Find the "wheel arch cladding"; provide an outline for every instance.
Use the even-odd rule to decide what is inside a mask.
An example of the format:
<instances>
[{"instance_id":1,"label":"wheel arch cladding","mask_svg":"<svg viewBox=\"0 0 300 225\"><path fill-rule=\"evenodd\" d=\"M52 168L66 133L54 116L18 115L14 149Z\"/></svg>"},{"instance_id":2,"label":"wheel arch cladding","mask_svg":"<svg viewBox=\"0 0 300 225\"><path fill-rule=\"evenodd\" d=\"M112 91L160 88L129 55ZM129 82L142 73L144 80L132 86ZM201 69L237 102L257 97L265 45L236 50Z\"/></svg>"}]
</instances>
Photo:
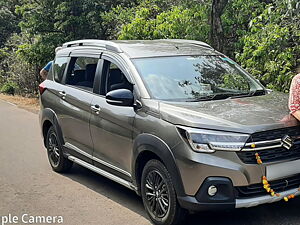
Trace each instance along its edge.
<instances>
[{"instance_id":1,"label":"wheel arch cladding","mask_svg":"<svg viewBox=\"0 0 300 225\"><path fill-rule=\"evenodd\" d=\"M134 142L133 150L132 173L132 177L135 184L138 188L138 193L140 193L140 182L142 169L149 160L154 159L160 160L166 167L172 177L172 181L175 189L178 196L186 196L184 189L180 173L175 162L174 156L168 145L162 140L160 138L153 135L144 133L137 136Z\"/></svg>"},{"instance_id":2,"label":"wheel arch cladding","mask_svg":"<svg viewBox=\"0 0 300 225\"><path fill-rule=\"evenodd\" d=\"M58 135L59 141L62 143L60 144L64 144L64 142L61 128L58 122L58 121L57 117L55 113L52 109L46 108L47 109L43 109L42 114L42 129L44 140L44 145L46 144L45 140L47 133L52 124L54 127L54 128Z\"/></svg>"}]
</instances>

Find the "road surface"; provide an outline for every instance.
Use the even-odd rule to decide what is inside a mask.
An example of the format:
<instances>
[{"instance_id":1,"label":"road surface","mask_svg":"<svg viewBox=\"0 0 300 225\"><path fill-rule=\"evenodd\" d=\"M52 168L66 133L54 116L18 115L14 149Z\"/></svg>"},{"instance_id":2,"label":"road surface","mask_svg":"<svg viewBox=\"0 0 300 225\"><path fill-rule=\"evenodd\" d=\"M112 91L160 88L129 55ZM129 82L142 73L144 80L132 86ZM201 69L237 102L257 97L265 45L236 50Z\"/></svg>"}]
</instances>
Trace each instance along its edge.
<instances>
[{"instance_id":1,"label":"road surface","mask_svg":"<svg viewBox=\"0 0 300 225\"><path fill-rule=\"evenodd\" d=\"M70 225L137 225L150 224L144 211L140 198L133 192L120 185L77 165L67 174L58 174L52 171L47 160L46 152L42 142L38 120L38 115L24 110L0 100L0 225L2 216L14 215L20 218L24 214L35 216L63 216L63 224ZM242 209L225 212L206 212L190 215L187 219L185 225L210 225L214 224L223 225L293 225L300 224L300 197L287 202L281 202L248 209Z\"/></svg>"}]
</instances>

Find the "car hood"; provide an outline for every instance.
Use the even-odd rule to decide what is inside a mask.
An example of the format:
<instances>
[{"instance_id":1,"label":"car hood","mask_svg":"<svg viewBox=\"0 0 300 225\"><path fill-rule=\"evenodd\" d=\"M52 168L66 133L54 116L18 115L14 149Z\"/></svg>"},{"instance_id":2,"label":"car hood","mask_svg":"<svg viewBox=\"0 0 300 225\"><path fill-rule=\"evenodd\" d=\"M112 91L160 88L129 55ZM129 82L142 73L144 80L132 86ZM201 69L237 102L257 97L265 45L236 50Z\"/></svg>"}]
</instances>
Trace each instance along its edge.
<instances>
[{"instance_id":1,"label":"car hood","mask_svg":"<svg viewBox=\"0 0 300 225\"><path fill-rule=\"evenodd\" d=\"M220 100L193 102L179 102L181 103L167 102L163 101L159 103L160 112L162 119L177 125L189 126L190 127L210 129L231 131L234 132L250 133L299 125L299 123L294 117L290 115L288 107L288 94L273 92L266 95Z\"/></svg>"}]
</instances>

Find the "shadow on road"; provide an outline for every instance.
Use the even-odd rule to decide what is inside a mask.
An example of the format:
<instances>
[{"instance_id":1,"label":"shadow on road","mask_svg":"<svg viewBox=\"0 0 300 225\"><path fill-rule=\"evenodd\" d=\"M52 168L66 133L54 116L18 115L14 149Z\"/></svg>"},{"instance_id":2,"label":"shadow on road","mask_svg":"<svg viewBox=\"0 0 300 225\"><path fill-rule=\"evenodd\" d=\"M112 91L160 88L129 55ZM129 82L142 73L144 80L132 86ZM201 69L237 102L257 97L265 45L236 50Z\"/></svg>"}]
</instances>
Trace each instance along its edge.
<instances>
[{"instance_id":1,"label":"shadow on road","mask_svg":"<svg viewBox=\"0 0 300 225\"><path fill-rule=\"evenodd\" d=\"M286 224L293 225L300 224L300 213L299 215L300 199L295 198L287 203L282 201L277 203L269 204L252 208L244 209L240 209L224 212L205 212L189 215L184 225L260 225L282 225ZM132 191L108 179L78 165L74 165L70 173L63 175L77 182L102 195L133 211L138 214L148 219L148 218L144 210L141 198Z\"/></svg>"}]
</instances>

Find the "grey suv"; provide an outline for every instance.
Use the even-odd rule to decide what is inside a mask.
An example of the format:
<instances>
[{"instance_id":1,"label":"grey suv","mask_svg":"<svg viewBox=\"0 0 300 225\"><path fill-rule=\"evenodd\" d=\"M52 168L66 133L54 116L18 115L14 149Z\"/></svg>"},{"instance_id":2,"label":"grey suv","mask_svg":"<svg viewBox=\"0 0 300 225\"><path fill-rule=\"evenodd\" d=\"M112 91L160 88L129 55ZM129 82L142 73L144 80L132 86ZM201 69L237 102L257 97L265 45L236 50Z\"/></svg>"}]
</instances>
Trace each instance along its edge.
<instances>
[{"instance_id":1,"label":"grey suv","mask_svg":"<svg viewBox=\"0 0 300 225\"><path fill-rule=\"evenodd\" d=\"M50 163L55 172L64 172L69 170L74 162L117 182L133 190L141 196L147 213L154 224L180 224L188 211L218 210L248 207L277 201L287 196L291 198L299 194L298 189L300 182L300 131L298 122L289 114L286 95L269 91L232 60L203 42L183 40L115 41L91 40L80 40L64 43L62 50L58 51L47 79L39 86L41 107L40 118L42 132Z\"/></svg>"}]
</instances>

